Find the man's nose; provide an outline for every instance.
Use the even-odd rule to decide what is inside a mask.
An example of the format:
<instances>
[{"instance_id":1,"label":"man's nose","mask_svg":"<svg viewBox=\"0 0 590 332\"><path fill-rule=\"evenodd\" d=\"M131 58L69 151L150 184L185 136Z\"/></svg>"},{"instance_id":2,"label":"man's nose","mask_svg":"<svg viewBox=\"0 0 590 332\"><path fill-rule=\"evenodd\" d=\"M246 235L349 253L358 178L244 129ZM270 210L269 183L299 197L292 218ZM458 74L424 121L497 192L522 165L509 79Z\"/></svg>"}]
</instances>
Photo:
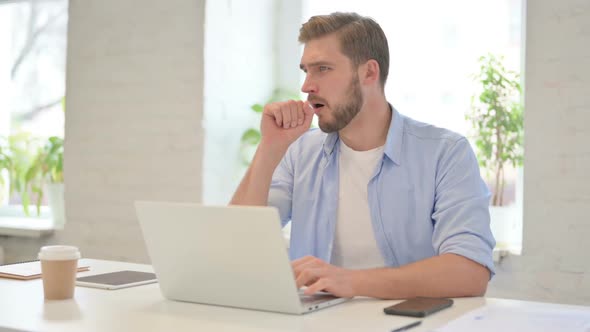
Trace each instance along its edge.
<instances>
[{"instance_id":1,"label":"man's nose","mask_svg":"<svg viewBox=\"0 0 590 332\"><path fill-rule=\"evenodd\" d=\"M318 88L316 83L315 83L307 76L301 88L301 90L302 92L310 94L311 93L315 94L318 93Z\"/></svg>"}]
</instances>

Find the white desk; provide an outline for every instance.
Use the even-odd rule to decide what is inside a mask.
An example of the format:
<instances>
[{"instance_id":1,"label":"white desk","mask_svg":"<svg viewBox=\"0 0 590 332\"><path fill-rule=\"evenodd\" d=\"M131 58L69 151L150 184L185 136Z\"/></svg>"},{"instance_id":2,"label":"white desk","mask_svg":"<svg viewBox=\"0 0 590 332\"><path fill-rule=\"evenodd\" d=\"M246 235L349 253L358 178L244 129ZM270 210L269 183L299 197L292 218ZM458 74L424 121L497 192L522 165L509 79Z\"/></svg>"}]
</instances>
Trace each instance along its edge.
<instances>
[{"instance_id":1,"label":"white desk","mask_svg":"<svg viewBox=\"0 0 590 332\"><path fill-rule=\"evenodd\" d=\"M114 291L77 287L74 300L44 302L41 280L21 281L0 278L0 331L24 330L31 331L234 331L390 331L394 326L414 321L416 319L386 315L382 312L382 308L400 301L387 301L365 298L358 298L342 304L302 316L211 306L165 300L159 290L158 283ZM471 310L489 303L504 304L516 310L530 302L484 298L455 299L455 304L450 308L424 319L421 326L411 329L410 332L423 332L439 326ZM86 261L91 267L91 271L78 274L80 276L126 269L142 271L152 271L151 266L145 265L87 259ZM572 308L588 310L590 315L590 308L552 304L540 304L549 308L563 309Z\"/></svg>"}]
</instances>

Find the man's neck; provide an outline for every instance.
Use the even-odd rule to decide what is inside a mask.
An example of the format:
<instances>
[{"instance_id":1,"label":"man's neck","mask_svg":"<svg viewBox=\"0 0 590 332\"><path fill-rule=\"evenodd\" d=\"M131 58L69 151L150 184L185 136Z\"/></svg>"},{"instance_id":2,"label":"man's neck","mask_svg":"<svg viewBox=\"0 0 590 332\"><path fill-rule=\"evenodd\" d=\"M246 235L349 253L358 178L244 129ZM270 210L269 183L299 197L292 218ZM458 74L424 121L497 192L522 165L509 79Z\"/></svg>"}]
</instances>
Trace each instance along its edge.
<instances>
[{"instance_id":1,"label":"man's neck","mask_svg":"<svg viewBox=\"0 0 590 332\"><path fill-rule=\"evenodd\" d=\"M349 147L357 151L367 151L381 146L385 144L390 123L392 119L392 112L389 105L384 97L378 98L371 101L366 101L361 110L349 124L339 132L340 139Z\"/></svg>"}]
</instances>

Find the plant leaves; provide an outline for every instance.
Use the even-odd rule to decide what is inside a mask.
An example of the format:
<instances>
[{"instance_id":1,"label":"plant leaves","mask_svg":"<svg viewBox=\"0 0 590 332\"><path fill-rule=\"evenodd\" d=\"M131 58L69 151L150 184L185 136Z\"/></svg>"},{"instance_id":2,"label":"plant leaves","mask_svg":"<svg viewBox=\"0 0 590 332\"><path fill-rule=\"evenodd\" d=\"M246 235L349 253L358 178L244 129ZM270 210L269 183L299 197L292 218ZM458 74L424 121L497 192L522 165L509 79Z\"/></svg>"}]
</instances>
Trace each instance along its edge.
<instances>
[{"instance_id":1,"label":"plant leaves","mask_svg":"<svg viewBox=\"0 0 590 332\"><path fill-rule=\"evenodd\" d=\"M475 81L479 83L479 92L471 97L471 111L464 117L471 122L474 131L472 135L477 150L478 160L481 166L485 168L487 174L490 171L494 173L494 179L498 179L493 188L503 188L504 174L503 168L504 164L522 165L523 141L523 108L521 98L520 74L506 69L503 63L503 57L487 54L479 58L479 73L473 75ZM497 202L501 202L502 195L493 195L500 198Z\"/></svg>"},{"instance_id":2,"label":"plant leaves","mask_svg":"<svg viewBox=\"0 0 590 332\"><path fill-rule=\"evenodd\" d=\"M241 142L245 144L252 145L256 145L260 142L261 138L261 134L258 130L253 128L249 128L242 136L241 138Z\"/></svg>"},{"instance_id":3,"label":"plant leaves","mask_svg":"<svg viewBox=\"0 0 590 332\"><path fill-rule=\"evenodd\" d=\"M264 106L260 104L255 104L251 106L251 108L254 112L258 113L262 113L264 108Z\"/></svg>"}]
</instances>

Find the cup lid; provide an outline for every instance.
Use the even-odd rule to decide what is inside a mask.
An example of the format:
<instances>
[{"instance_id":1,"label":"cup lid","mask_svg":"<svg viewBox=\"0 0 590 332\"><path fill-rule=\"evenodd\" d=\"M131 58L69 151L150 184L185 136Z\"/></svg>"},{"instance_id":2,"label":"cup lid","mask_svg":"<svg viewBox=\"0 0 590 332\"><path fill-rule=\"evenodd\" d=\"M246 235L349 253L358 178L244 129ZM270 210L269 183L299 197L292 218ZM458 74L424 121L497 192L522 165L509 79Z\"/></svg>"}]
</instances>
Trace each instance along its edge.
<instances>
[{"instance_id":1,"label":"cup lid","mask_svg":"<svg viewBox=\"0 0 590 332\"><path fill-rule=\"evenodd\" d=\"M41 248L38 257L41 260L66 260L79 259L81 256L79 251L77 247L73 246L57 245L52 246L45 246Z\"/></svg>"}]
</instances>

